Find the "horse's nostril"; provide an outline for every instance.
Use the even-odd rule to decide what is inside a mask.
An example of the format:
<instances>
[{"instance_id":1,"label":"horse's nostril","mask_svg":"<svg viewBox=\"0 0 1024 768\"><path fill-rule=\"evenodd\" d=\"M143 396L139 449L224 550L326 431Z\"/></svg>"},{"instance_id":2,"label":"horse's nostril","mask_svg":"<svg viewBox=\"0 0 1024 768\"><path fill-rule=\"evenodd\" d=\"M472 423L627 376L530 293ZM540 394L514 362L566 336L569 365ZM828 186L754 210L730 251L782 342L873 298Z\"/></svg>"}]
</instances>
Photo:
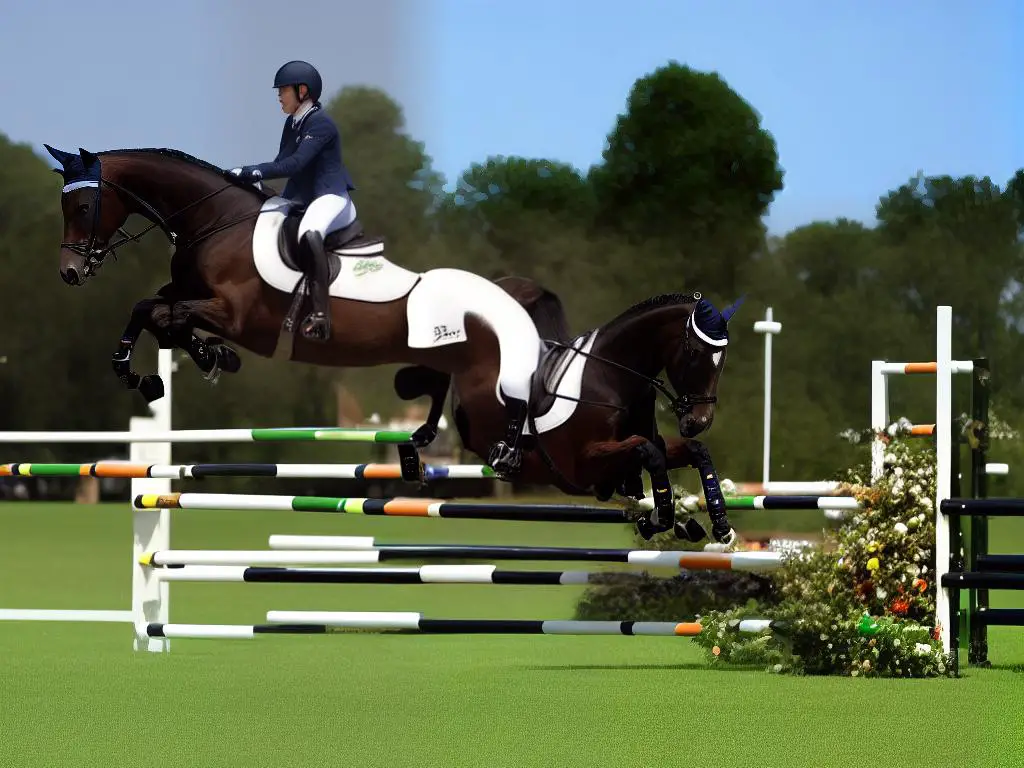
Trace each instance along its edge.
<instances>
[{"instance_id":1,"label":"horse's nostril","mask_svg":"<svg viewBox=\"0 0 1024 768\"><path fill-rule=\"evenodd\" d=\"M79 285L79 275L76 269L72 268L69 268L60 272L63 281L68 285Z\"/></svg>"}]
</instances>

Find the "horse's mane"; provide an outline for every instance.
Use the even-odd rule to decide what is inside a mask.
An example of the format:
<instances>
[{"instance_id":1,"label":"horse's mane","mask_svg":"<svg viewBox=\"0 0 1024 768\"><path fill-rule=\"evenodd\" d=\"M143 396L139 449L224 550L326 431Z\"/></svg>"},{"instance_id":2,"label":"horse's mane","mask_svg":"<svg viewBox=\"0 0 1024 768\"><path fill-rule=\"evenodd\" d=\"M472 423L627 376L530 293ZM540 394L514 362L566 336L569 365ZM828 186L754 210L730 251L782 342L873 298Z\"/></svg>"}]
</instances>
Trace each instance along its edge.
<instances>
[{"instance_id":1,"label":"horse's mane","mask_svg":"<svg viewBox=\"0 0 1024 768\"><path fill-rule=\"evenodd\" d=\"M672 294L662 294L647 298L633 305L608 322L604 326L605 330L609 330L620 324L628 321L638 315L657 308L685 304L695 304L696 300L692 294L670 293Z\"/></svg>"},{"instance_id":2,"label":"horse's mane","mask_svg":"<svg viewBox=\"0 0 1024 768\"><path fill-rule=\"evenodd\" d=\"M180 161L213 173L223 178L224 169L180 150L169 148L122 148L120 149L106 150L97 154L104 155L118 155L136 153L156 155ZM250 184L238 183L238 187L249 191L265 200L271 198L276 193L258 189Z\"/></svg>"}]
</instances>

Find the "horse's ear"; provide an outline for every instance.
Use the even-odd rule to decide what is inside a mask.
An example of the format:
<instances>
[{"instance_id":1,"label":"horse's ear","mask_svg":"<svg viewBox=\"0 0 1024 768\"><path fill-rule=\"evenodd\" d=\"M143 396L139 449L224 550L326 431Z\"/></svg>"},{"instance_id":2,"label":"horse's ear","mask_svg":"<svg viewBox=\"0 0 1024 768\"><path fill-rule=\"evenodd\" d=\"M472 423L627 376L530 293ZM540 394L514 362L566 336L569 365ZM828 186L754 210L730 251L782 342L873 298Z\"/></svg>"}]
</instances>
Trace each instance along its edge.
<instances>
[{"instance_id":1,"label":"horse's ear","mask_svg":"<svg viewBox=\"0 0 1024 768\"><path fill-rule=\"evenodd\" d=\"M86 150L80 147L79 152L81 158L84 164L87 168L95 164L99 159L97 155Z\"/></svg>"},{"instance_id":2,"label":"horse's ear","mask_svg":"<svg viewBox=\"0 0 1024 768\"><path fill-rule=\"evenodd\" d=\"M66 166L68 158L72 156L68 153L64 152L44 143L43 145L49 154L63 166ZM60 172L55 169L53 170Z\"/></svg>"},{"instance_id":3,"label":"horse's ear","mask_svg":"<svg viewBox=\"0 0 1024 768\"><path fill-rule=\"evenodd\" d=\"M723 318L727 323L744 301L746 297L745 293L732 305L728 307L721 313Z\"/></svg>"}]
</instances>

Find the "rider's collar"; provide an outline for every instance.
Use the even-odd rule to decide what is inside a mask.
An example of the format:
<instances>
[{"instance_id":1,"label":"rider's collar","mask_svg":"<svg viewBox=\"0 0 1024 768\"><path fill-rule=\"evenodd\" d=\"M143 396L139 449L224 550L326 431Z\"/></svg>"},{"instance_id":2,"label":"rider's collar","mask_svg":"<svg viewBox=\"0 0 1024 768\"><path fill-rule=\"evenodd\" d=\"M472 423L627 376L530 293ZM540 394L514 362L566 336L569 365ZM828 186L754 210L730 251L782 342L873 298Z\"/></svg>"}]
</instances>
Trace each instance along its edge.
<instances>
[{"instance_id":1,"label":"rider's collar","mask_svg":"<svg viewBox=\"0 0 1024 768\"><path fill-rule=\"evenodd\" d=\"M297 127L305 116L312 110L316 103L311 99L306 99L300 106L292 116L292 127Z\"/></svg>"}]
</instances>

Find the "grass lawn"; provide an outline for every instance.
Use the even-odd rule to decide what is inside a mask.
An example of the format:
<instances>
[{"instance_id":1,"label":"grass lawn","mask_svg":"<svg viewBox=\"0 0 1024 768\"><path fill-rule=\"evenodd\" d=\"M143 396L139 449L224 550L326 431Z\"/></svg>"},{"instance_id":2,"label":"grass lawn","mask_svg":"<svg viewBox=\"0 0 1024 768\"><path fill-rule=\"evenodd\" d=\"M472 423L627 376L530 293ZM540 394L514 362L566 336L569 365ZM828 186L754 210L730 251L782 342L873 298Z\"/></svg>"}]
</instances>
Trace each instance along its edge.
<instances>
[{"instance_id":1,"label":"grass lawn","mask_svg":"<svg viewBox=\"0 0 1024 768\"><path fill-rule=\"evenodd\" d=\"M128 625L0 622L3 685L0 697L0 766L125 766L149 763L195 766L598 766L849 766L856 765L910 766L953 761L960 766L1022 766L1020 728L1024 715L1024 629L990 629L991 670L965 669L961 680L900 681L778 677L762 671L714 669L693 642L682 638L513 636L264 636L251 640L173 640L170 655L134 653ZM0 503L0 607L127 609L130 605L131 525L128 505L84 506ZM270 609L411 610L436 618L571 618L581 587L479 585L305 585L176 583L172 585L172 622L261 623ZM384 543L474 543L629 547L633 538L624 526L375 518L295 513L210 512L172 511L174 548L265 548L270 533L332 533L376 536ZM992 524L993 552L1024 552L1023 521L995 519ZM738 527L792 528L790 517L763 512L734 516ZM1022 606L1024 598L1009 592L992 592L994 606ZM602 567L598 564L516 564L514 568ZM812 531L822 519L798 512Z\"/></svg>"}]
</instances>

